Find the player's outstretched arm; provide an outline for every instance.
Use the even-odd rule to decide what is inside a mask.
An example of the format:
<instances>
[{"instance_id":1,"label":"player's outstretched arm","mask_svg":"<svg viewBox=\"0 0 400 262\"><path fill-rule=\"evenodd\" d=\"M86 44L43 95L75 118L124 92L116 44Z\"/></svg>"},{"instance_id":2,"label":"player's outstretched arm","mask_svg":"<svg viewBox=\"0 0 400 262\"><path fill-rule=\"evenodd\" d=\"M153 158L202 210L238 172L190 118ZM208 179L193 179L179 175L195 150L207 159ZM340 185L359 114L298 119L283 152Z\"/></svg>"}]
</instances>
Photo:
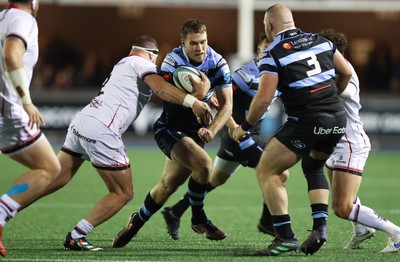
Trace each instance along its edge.
<instances>
[{"instance_id":1,"label":"player's outstretched arm","mask_svg":"<svg viewBox=\"0 0 400 262\"><path fill-rule=\"evenodd\" d=\"M205 103L200 101L195 97L180 90L166 81L160 75L154 74L152 75L146 76L144 80L156 94L160 98L168 102L180 105L191 108L196 116L204 121L204 123L209 123L212 119L212 112L210 107ZM203 84L207 84L206 82L201 83Z\"/></svg>"}]
</instances>

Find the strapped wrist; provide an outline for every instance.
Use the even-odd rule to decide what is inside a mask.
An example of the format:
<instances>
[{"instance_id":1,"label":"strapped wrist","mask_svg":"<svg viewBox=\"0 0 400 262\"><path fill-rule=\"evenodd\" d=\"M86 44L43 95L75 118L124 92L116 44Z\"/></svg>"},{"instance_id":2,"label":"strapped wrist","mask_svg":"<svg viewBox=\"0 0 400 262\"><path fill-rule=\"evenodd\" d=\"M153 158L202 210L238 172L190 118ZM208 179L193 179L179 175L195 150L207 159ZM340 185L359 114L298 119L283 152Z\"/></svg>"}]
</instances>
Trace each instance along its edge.
<instances>
[{"instance_id":1,"label":"strapped wrist","mask_svg":"<svg viewBox=\"0 0 400 262\"><path fill-rule=\"evenodd\" d=\"M251 129L253 127L247 120L246 118L245 120L242 124L241 127L243 131L247 131Z\"/></svg>"},{"instance_id":2,"label":"strapped wrist","mask_svg":"<svg viewBox=\"0 0 400 262\"><path fill-rule=\"evenodd\" d=\"M187 95L186 95L183 102L183 106L187 107L192 108L194 103L197 101L197 100L198 99L193 96L189 94Z\"/></svg>"},{"instance_id":3,"label":"strapped wrist","mask_svg":"<svg viewBox=\"0 0 400 262\"><path fill-rule=\"evenodd\" d=\"M8 78L10 82L16 91L21 100L23 104L28 104L32 102L30 96L29 88L29 84L26 77L26 73L24 68L20 68L11 72L6 72Z\"/></svg>"}]
</instances>

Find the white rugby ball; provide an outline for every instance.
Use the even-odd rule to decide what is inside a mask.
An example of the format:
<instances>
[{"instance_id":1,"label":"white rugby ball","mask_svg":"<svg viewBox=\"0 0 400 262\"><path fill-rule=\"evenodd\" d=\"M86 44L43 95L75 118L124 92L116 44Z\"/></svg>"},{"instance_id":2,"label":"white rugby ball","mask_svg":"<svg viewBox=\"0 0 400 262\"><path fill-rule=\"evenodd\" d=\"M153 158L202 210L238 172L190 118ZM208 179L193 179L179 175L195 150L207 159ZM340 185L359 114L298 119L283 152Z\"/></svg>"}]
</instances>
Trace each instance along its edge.
<instances>
[{"instance_id":1,"label":"white rugby ball","mask_svg":"<svg viewBox=\"0 0 400 262\"><path fill-rule=\"evenodd\" d=\"M196 76L200 81L200 74L194 68L186 66L179 66L173 73L173 80L175 85L182 90L186 92L191 94L195 92L194 86L193 85L188 75L192 75L196 80Z\"/></svg>"}]
</instances>

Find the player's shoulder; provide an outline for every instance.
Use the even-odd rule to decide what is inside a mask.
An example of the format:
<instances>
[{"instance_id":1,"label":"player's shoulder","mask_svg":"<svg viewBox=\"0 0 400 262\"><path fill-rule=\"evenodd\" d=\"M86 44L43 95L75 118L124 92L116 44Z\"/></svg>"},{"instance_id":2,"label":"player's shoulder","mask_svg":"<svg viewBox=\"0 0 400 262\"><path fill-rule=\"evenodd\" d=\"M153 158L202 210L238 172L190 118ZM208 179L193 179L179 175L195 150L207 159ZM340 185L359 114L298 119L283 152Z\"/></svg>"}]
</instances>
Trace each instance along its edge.
<instances>
[{"instance_id":1,"label":"player's shoulder","mask_svg":"<svg viewBox=\"0 0 400 262\"><path fill-rule=\"evenodd\" d=\"M233 78L237 77L235 76L239 76L247 83L254 81L252 80L259 77L259 70L257 65L255 62L255 60L244 65L235 71L232 75Z\"/></svg>"},{"instance_id":2,"label":"player's shoulder","mask_svg":"<svg viewBox=\"0 0 400 262\"><path fill-rule=\"evenodd\" d=\"M208 46L207 50L207 54L206 59L208 59L214 61L216 63L218 63L220 61L226 61L224 57L219 53L216 51L210 46Z\"/></svg>"},{"instance_id":3,"label":"player's shoulder","mask_svg":"<svg viewBox=\"0 0 400 262\"><path fill-rule=\"evenodd\" d=\"M4 15L4 19L9 19L13 21L23 21L27 23L35 23L36 25L36 20L34 16L33 16L27 12L19 9L13 8L12 8L7 10L7 9L2 11Z\"/></svg>"},{"instance_id":4,"label":"player's shoulder","mask_svg":"<svg viewBox=\"0 0 400 262\"><path fill-rule=\"evenodd\" d=\"M122 58L116 65L115 63L114 70L131 71L133 70L136 73L141 76L144 74L157 73L158 69L156 65L150 61L143 58L139 56L129 56Z\"/></svg>"},{"instance_id":5,"label":"player's shoulder","mask_svg":"<svg viewBox=\"0 0 400 262\"><path fill-rule=\"evenodd\" d=\"M186 58L184 54L183 55L183 50L181 47L177 47L167 54L162 63L161 68L162 71L166 71L164 69L168 67L176 68L180 66L181 65L185 65L186 63Z\"/></svg>"}]
</instances>

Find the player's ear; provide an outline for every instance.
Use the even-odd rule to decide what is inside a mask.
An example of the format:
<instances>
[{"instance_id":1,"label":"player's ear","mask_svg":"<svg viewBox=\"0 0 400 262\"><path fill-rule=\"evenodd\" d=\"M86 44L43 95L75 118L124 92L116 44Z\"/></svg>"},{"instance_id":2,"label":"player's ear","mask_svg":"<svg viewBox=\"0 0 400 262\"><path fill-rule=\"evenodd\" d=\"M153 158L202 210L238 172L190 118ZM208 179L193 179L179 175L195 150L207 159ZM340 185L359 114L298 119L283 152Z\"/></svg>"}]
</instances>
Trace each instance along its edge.
<instances>
[{"instance_id":1,"label":"player's ear","mask_svg":"<svg viewBox=\"0 0 400 262\"><path fill-rule=\"evenodd\" d=\"M181 42L181 46L184 47L185 45L184 39L182 37Z\"/></svg>"},{"instance_id":2,"label":"player's ear","mask_svg":"<svg viewBox=\"0 0 400 262\"><path fill-rule=\"evenodd\" d=\"M269 30L272 32L273 30L273 24L272 23L268 23Z\"/></svg>"}]
</instances>

